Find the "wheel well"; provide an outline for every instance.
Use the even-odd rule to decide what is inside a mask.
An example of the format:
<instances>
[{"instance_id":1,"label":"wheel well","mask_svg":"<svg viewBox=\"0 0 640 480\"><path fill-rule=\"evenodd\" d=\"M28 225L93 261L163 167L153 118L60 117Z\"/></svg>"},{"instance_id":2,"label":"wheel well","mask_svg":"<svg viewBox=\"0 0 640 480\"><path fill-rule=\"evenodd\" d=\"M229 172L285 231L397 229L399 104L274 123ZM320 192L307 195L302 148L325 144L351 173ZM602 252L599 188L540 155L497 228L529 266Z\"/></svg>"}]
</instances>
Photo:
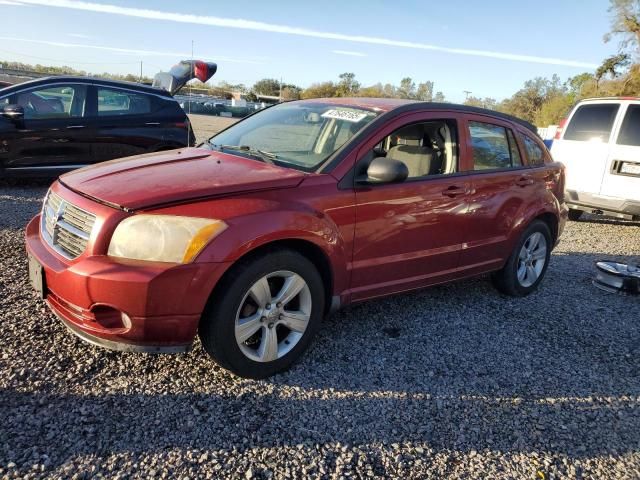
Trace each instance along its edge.
<instances>
[{"instance_id":1,"label":"wheel well","mask_svg":"<svg viewBox=\"0 0 640 480\"><path fill-rule=\"evenodd\" d=\"M246 253L234 262L234 266L240 262L246 262L258 257L280 249L286 249L293 250L303 255L314 264L320 274L325 286L325 315L330 312L333 292L333 272L328 258L322 249L313 243L305 240L295 239L285 239L271 242L260 246ZM228 274L233 270L233 265L217 283L211 296L215 294L218 285L220 285Z\"/></svg>"},{"instance_id":2,"label":"wheel well","mask_svg":"<svg viewBox=\"0 0 640 480\"><path fill-rule=\"evenodd\" d=\"M536 219L541 220L546 223L550 230L554 246L558 237L558 221L555 215L551 213L547 212L536 217Z\"/></svg>"}]
</instances>

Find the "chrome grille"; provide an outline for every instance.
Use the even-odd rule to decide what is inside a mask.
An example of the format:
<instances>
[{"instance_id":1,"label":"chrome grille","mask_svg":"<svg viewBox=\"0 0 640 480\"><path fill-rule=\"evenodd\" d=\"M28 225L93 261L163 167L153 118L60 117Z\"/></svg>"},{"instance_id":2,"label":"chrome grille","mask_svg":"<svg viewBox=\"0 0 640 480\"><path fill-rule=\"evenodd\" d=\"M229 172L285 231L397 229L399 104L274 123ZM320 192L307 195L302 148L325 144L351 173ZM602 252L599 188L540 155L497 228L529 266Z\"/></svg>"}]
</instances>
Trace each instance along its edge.
<instances>
[{"instance_id":1,"label":"chrome grille","mask_svg":"<svg viewBox=\"0 0 640 480\"><path fill-rule=\"evenodd\" d=\"M44 202L41 221L41 233L44 240L60 254L69 259L74 259L85 251L96 217L92 214L81 209L65 200L50 190Z\"/></svg>"}]
</instances>

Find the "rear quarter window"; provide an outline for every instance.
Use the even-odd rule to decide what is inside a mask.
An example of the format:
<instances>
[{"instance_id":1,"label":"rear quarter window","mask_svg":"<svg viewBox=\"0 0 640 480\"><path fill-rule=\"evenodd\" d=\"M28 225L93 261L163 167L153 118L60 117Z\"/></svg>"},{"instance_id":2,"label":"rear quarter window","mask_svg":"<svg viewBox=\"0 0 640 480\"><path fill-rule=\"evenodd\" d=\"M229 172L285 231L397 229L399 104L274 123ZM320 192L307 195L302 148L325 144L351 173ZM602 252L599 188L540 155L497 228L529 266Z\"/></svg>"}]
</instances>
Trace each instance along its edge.
<instances>
[{"instance_id":1,"label":"rear quarter window","mask_svg":"<svg viewBox=\"0 0 640 480\"><path fill-rule=\"evenodd\" d=\"M537 142L526 135L522 136L524 142L525 150L527 155L528 161L529 166L541 166L545 164L545 154L543 149L539 146Z\"/></svg>"},{"instance_id":2,"label":"rear quarter window","mask_svg":"<svg viewBox=\"0 0 640 480\"><path fill-rule=\"evenodd\" d=\"M152 96L143 93L139 93L116 89L102 88L98 88L97 94L98 98L98 116L142 115L151 113L152 109Z\"/></svg>"},{"instance_id":3,"label":"rear quarter window","mask_svg":"<svg viewBox=\"0 0 640 480\"><path fill-rule=\"evenodd\" d=\"M619 104L611 104L580 105L572 117L568 125L565 130L564 140L586 141L595 140L603 142L608 142L612 127L617 113L619 109Z\"/></svg>"}]
</instances>

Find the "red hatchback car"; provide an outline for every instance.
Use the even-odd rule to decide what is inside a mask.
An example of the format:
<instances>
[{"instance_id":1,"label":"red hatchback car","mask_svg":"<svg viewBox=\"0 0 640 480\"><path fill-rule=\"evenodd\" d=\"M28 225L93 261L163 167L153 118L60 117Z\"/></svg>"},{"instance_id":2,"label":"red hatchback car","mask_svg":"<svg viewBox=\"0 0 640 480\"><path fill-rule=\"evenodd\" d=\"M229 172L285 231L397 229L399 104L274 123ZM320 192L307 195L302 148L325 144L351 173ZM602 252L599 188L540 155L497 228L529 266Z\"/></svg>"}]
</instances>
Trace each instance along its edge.
<instances>
[{"instance_id":1,"label":"red hatchback car","mask_svg":"<svg viewBox=\"0 0 640 480\"><path fill-rule=\"evenodd\" d=\"M153 352L187 351L198 333L207 352L222 366L243 377L263 378L289 367L307 348L325 313L350 303L487 273L501 292L520 297L537 289L566 220L563 167L553 161L532 126L515 118L487 110L455 105L381 99L341 98L289 102L265 109L224 130L199 148L143 155L96 165L63 175L48 191L41 213L30 222L25 232L31 281L53 311L71 331L90 343L118 350Z\"/></svg>"}]
</instances>

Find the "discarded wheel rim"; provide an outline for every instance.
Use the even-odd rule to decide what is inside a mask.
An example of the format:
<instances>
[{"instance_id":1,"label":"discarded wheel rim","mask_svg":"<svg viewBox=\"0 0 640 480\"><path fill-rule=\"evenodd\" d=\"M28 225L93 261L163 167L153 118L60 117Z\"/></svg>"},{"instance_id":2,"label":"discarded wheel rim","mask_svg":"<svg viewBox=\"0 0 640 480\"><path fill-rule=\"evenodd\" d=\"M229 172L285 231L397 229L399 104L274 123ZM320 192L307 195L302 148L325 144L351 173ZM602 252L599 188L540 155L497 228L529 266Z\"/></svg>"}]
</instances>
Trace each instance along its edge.
<instances>
[{"instance_id":1,"label":"discarded wheel rim","mask_svg":"<svg viewBox=\"0 0 640 480\"><path fill-rule=\"evenodd\" d=\"M611 293L618 293L626 295L636 295L640 294L640 265L625 264L613 261L598 261L596 264L596 277L592 283L597 287Z\"/></svg>"}]
</instances>

